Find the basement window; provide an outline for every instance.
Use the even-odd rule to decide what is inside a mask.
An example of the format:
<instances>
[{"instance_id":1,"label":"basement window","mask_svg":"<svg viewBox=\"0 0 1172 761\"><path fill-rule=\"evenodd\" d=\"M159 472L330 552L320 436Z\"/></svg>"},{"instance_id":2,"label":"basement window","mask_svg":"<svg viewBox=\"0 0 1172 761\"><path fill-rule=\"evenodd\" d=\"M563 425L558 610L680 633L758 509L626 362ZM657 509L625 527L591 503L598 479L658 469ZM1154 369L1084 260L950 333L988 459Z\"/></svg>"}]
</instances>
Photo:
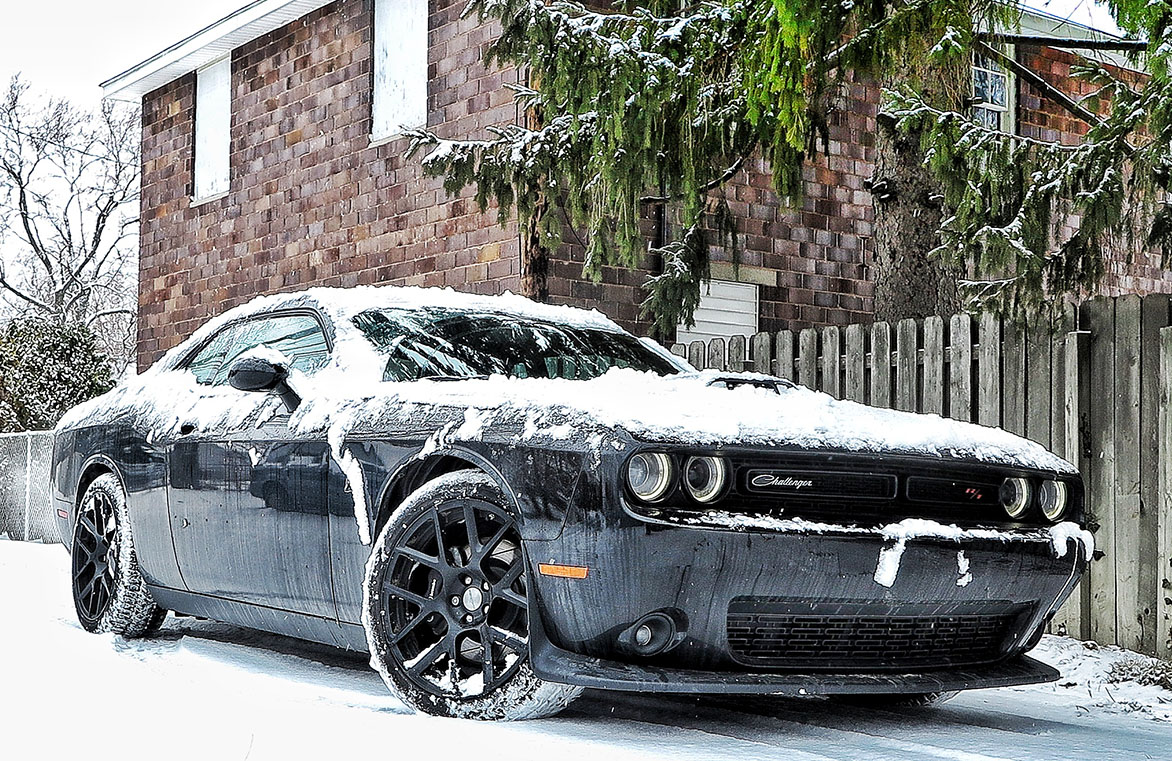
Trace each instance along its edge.
<instances>
[{"instance_id":1,"label":"basement window","mask_svg":"<svg viewBox=\"0 0 1172 761\"><path fill-rule=\"evenodd\" d=\"M677 328L677 342L688 343L694 341L707 341L716 337L750 336L758 332L758 319L759 309L758 286L754 284L719 280L713 279L701 285L700 302L694 313L695 324L691 327L680 324Z\"/></svg>"},{"instance_id":2,"label":"basement window","mask_svg":"<svg viewBox=\"0 0 1172 761\"><path fill-rule=\"evenodd\" d=\"M197 202L219 196L229 191L230 169L231 81L231 59L226 57L197 71L195 107L193 197Z\"/></svg>"},{"instance_id":3,"label":"basement window","mask_svg":"<svg viewBox=\"0 0 1172 761\"><path fill-rule=\"evenodd\" d=\"M382 140L398 136L408 129L425 127L427 119L428 0L374 0L374 88L372 100L372 140Z\"/></svg>"},{"instance_id":4,"label":"basement window","mask_svg":"<svg viewBox=\"0 0 1172 761\"><path fill-rule=\"evenodd\" d=\"M1011 73L997 62L985 56L974 54L972 69L973 102L972 115L975 121L990 129L1010 133L1014 131L1013 118L1013 79Z\"/></svg>"}]
</instances>

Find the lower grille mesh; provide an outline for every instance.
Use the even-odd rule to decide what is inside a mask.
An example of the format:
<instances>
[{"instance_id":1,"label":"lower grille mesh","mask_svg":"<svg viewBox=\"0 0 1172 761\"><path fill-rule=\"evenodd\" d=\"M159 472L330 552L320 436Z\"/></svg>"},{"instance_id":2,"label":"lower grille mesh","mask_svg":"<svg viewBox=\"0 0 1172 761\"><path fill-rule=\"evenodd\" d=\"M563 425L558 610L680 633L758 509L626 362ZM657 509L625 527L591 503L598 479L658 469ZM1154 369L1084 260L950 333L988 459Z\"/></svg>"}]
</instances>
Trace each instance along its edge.
<instances>
[{"instance_id":1,"label":"lower grille mesh","mask_svg":"<svg viewBox=\"0 0 1172 761\"><path fill-rule=\"evenodd\" d=\"M786 610L783 605L740 600L730 606L726 629L732 659L747 666L783 669L825 669L884 670L972 665L996 661L1003 655L1005 642L1022 611L1020 607L949 612L888 608L883 612L847 609L840 605L804 606L805 610Z\"/></svg>"}]
</instances>

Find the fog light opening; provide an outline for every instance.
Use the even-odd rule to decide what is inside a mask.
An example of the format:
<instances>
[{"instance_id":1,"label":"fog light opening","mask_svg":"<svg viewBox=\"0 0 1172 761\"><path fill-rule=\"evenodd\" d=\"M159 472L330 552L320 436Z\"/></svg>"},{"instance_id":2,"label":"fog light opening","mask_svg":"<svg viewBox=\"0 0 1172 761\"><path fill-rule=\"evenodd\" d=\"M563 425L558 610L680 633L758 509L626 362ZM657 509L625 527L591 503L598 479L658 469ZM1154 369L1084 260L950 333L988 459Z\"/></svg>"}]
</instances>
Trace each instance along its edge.
<instances>
[{"instance_id":1,"label":"fog light opening","mask_svg":"<svg viewBox=\"0 0 1172 761\"><path fill-rule=\"evenodd\" d=\"M618 635L618 644L621 650L640 656L649 657L662 653L678 644L684 637L672 616L662 612L655 612L645 616Z\"/></svg>"}]
</instances>

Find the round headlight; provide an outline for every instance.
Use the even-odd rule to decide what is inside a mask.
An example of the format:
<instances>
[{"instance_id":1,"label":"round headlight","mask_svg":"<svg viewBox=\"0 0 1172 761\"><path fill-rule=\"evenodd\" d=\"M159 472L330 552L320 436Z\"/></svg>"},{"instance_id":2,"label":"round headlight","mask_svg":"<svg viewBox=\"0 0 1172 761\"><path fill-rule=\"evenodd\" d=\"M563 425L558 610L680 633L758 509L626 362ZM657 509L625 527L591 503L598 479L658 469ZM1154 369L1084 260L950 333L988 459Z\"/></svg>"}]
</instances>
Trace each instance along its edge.
<instances>
[{"instance_id":1,"label":"round headlight","mask_svg":"<svg viewBox=\"0 0 1172 761\"><path fill-rule=\"evenodd\" d=\"M701 503L708 503L714 500L723 491L727 478L727 468L723 459L717 457L703 456L695 456L689 458L686 463L684 473L685 486L692 498Z\"/></svg>"},{"instance_id":2,"label":"round headlight","mask_svg":"<svg viewBox=\"0 0 1172 761\"><path fill-rule=\"evenodd\" d=\"M672 461L666 454L655 452L638 453L629 460L627 468L627 476L628 484L635 496L646 502L653 502L663 498L671 486L672 470Z\"/></svg>"},{"instance_id":3,"label":"round headlight","mask_svg":"<svg viewBox=\"0 0 1172 761\"><path fill-rule=\"evenodd\" d=\"M1000 501L1008 516L1015 519L1022 517L1029 507L1031 500L1031 491L1030 482L1024 478L1008 478L1003 483L1000 490Z\"/></svg>"},{"instance_id":4,"label":"round headlight","mask_svg":"<svg viewBox=\"0 0 1172 761\"><path fill-rule=\"evenodd\" d=\"M1049 480L1042 483L1039 492L1039 499L1042 511L1047 520L1056 523L1061 520L1066 510L1067 502L1067 487L1065 483L1060 481Z\"/></svg>"}]
</instances>

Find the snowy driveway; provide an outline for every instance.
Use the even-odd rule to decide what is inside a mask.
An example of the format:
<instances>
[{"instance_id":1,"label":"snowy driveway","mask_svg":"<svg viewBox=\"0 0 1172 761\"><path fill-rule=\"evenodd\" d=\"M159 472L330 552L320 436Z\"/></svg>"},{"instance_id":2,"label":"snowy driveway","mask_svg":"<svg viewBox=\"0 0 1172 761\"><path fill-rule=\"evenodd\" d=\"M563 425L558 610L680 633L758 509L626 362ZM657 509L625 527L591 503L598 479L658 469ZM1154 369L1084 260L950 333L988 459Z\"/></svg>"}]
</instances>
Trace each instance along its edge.
<instances>
[{"instance_id":1,"label":"snowy driveway","mask_svg":"<svg viewBox=\"0 0 1172 761\"><path fill-rule=\"evenodd\" d=\"M354 654L223 625L171 619L157 639L132 642L84 633L75 621L68 592L68 557L61 547L0 542L0 758L175 759L374 759L409 760L471 758L481 761L666 759L822 761L950 759L954 761L1172 759L1172 693L1131 683L1104 685L1101 678L1109 664L1131 656L1118 652L1088 651L1072 641L1047 638L1043 654L1069 677L1059 685L971 692L935 710L903 713L845 708L814 700L678 698L588 692L562 716L541 722L486 724L413 715L387 693L379 678Z\"/></svg>"}]
</instances>

